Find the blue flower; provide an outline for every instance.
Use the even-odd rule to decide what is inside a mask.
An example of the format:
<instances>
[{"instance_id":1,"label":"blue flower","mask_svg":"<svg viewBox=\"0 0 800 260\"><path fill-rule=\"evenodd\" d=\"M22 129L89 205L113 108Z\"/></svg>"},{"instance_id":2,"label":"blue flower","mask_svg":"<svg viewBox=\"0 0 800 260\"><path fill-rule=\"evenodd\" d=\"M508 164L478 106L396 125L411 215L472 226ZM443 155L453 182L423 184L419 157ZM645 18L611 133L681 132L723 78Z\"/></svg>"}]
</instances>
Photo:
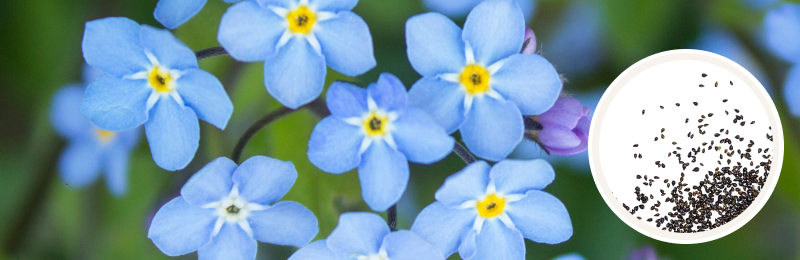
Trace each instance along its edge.
<instances>
[{"instance_id":1,"label":"blue flower","mask_svg":"<svg viewBox=\"0 0 800 260\"><path fill-rule=\"evenodd\" d=\"M398 202L406 188L409 177L408 161L427 164L435 162L443 158L452 151L454 140L423 111L408 107L405 86L393 74L383 73L376 82L363 89L346 83L334 82L330 87L327 94L327 105L332 114L316 124L310 138L308 153L309 160L320 169L329 173L340 174L358 167L363 199L374 211L384 211L394 204Z\"/></svg>"},{"instance_id":2,"label":"blue flower","mask_svg":"<svg viewBox=\"0 0 800 260\"><path fill-rule=\"evenodd\" d=\"M351 259L358 260L444 260L442 253L433 245L412 232L403 230L392 232L380 216L373 213L355 212L351 213L345 213L340 216L338 225L326 240L321 240L311 243L294 253L288 260L347 260Z\"/></svg>"},{"instance_id":3,"label":"blue flower","mask_svg":"<svg viewBox=\"0 0 800 260\"><path fill-rule=\"evenodd\" d=\"M605 48L605 28L602 3L597 1L572 1L566 8L557 22L558 27L551 37L542 40L544 48L542 55L548 58L561 73L569 75L570 79L591 74L604 60L606 55Z\"/></svg>"},{"instance_id":4,"label":"blue flower","mask_svg":"<svg viewBox=\"0 0 800 260\"><path fill-rule=\"evenodd\" d=\"M585 260L585 258L580 255L576 253L571 253L573 254L570 254L559 256L553 259L554 260Z\"/></svg>"},{"instance_id":5,"label":"blue flower","mask_svg":"<svg viewBox=\"0 0 800 260\"><path fill-rule=\"evenodd\" d=\"M783 90L787 105L791 113L796 116L800 116L800 63L800 32L800 4L786 3L768 12L764 19L763 31L766 44L772 52L794 65L787 74Z\"/></svg>"},{"instance_id":6,"label":"blue flower","mask_svg":"<svg viewBox=\"0 0 800 260\"><path fill-rule=\"evenodd\" d=\"M573 231L569 215L564 205L557 198L541 190L551 183L555 175L552 167L545 160L506 160L496 163L492 168L484 161L474 162L459 172L447 178L442 186L435 194L436 202L428 206L420 213L412 226L411 230L440 248L448 256L457 251L462 259L499 260L525 260L525 247L524 238L541 243L554 244L564 242L570 238Z\"/></svg>"},{"instance_id":7,"label":"blue flower","mask_svg":"<svg viewBox=\"0 0 800 260\"><path fill-rule=\"evenodd\" d=\"M195 54L168 31L138 24L128 18L105 18L86 23L82 47L84 57L89 64L105 72L88 87L80 108L83 115L90 119L98 128L110 131L122 131L144 124L152 155L157 165L167 170L183 169L192 159L198 147L199 137L198 117L221 129L225 128L233 110L233 105L219 80L213 75L198 68Z\"/></svg>"},{"instance_id":8,"label":"blue flower","mask_svg":"<svg viewBox=\"0 0 800 260\"><path fill-rule=\"evenodd\" d=\"M438 13L428 13L414 16L406 22L408 57L414 69L424 77L413 85L409 93L410 106L421 108L428 113L450 133L459 130L467 147L476 155L495 162L506 157L522 139L524 127L522 115L537 115L546 111L556 102L562 87L562 82L554 67L543 57L533 54L520 54L525 34L525 26L520 9L510 0L498 0L481 2L468 16L463 31L450 20Z\"/></svg>"},{"instance_id":9,"label":"blue flower","mask_svg":"<svg viewBox=\"0 0 800 260\"><path fill-rule=\"evenodd\" d=\"M425 7L431 10L454 18L458 18L462 17L484 0L422 0ZM534 14L537 4L535 0L516 0L516 2L523 12L523 13L527 21L531 20Z\"/></svg>"},{"instance_id":10,"label":"blue flower","mask_svg":"<svg viewBox=\"0 0 800 260\"><path fill-rule=\"evenodd\" d=\"M181 190L181 196L177 197L161 207L154 217L147 235L163 253L170 256L176 256L198 251L199 259L256 259L257 241L268 243L300 247L307 244L318 233L318 222L312 212L298 202L284 201L269 205L282 198L290 189L296 180L297 174L294 164L262 156L256 156L247 160L238 167L231 159L220 157L209 163L188 180Z\"/></svg>"},{"instance_id":11,"label":"blue flower","mask_svg":"<svg viewBox=\"0 0 800 260\"><path fill-rule=\"evenodd\" d=\"M96 127L80 113L80 105L84 95L85 85L97 76L97 70L87 65L84 68L84 83L67 85L58 90L54 96L50 114L50 121L55 130L59 135L68 140L67 148L62 152L58 160L58 170L61 177L68 187L85 187L95 182L102 171L105 175L105 181L111 193L118 196L126 193L127 185L128 165L130 154L138 142L139 129L132 129L120 132L105 131Z\"/></svg>"},{"instance_id":12,"label":"blue flower","mask_svg":"<svg viewBox=\"0 0 800 260\"><path fill-rule=\"evenodd\" d=\"M350 10L357 4L357 0L248 0L236 4L228 9L222 18L217 39L233 58L244 62L264 61L264 80L267 91L282 104L290 108L295 109L317 98L323 90L326 72L326 65L343 74L352 77L365 73L376 65L370 32L364 20Z\"/></svg>"},{"instance_id":13,"label":"blue flower","mask_svg":"<svg viewBox=\"0 0 800 260\"><path fill-rule=\"evenodd\" d=\"M156 20L169 29L174 29L182 25L198 13L199 13L208 0L159 0L153 14ZM240 0L222 0L227 3L233 3Z\"/></svg>"}]
</instances>

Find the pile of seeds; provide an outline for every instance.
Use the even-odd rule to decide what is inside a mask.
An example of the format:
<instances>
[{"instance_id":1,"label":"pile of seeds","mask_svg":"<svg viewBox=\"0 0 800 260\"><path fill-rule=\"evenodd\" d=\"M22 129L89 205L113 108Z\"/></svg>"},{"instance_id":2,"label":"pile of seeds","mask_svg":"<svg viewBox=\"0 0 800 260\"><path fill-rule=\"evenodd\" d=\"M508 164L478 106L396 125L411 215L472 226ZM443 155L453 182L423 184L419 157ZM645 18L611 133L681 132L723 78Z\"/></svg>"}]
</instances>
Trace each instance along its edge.
<instances>
[{"instance_id":1,"label":"pile of seeds","mask_svg":"<svg viewBox=\"0 0 800 260\"><path fill-rule=\"evenodd\" d=\"M656 129L655 145L659 145L662 140L669 142L667 150L667 161L653 159L657 168L664 172L668 168L669 174L660 176L654 174L636 175L637 183L641 180L642 186L637 185L633 191L638 205L629 206L623 203L623 207L638 219L652 223L663 230L678 233L692 233L706 231L720 226L732 220L746 210L759 194L765 183L770 171L772 163L770 149L772 143L771 126L765 135L751 138L734 133L746 127L754 127L755 121L745 124L745 117L739 109L733 109L734 113L725 112L725 117L731 117L733 125L723 125L719 131L711 130L712 126L703 120L713 117L715 113L705 113L692 117L697 119L697 127L685 135L695 144L685 144L666 140L671 130L660 126L660 133ZM635 159L642 159L642 154L638 143L633 145ZM694 183L685 180L691 174L698 179L703 174L701 181ZM715 108L728 105L728 99L723 99L719 104L710 104ZM688 124L691 118L686 118L685 122L676 125ZM681 145L689 150L684 153ZM692 101L694 106L703 105ZM671 163L679 167L668 167ZM649 142L640 144L647 147ZM700 154L704 158L698 162ZM655 157L663 155L660 151ZM710 155L716 161L710 161ZM719 155L717 161L714 153ZM703 72L702 77L708 76Z\"/></svg>"}]
</instances>

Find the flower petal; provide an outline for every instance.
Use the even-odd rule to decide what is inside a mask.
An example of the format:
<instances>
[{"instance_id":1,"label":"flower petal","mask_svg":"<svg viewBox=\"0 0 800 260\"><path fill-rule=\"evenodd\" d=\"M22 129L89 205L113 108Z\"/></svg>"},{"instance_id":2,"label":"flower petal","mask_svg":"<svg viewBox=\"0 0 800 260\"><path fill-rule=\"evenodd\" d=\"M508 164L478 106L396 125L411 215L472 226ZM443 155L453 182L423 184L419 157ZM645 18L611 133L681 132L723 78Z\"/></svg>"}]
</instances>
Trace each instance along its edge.
<instances>
[{"instance_id":1,"label":"flower petal","mask_svg":"<svg viewBox=\"0 0 800 260\"><path fill-rule=\"evenodd\" d=\"M459 1L445 0L424 0L423 3L426 8L445 15L452 17L462 17L465 15L483 0L463 0Z\"/></svg>"},{"instance_id":2,"label":"flower petal","mask_svg":"<svg viewBox=\"0 0 800 260\"><path fill-rule=\"evenodd\" d=\"M262 242L280 245L288 245L298 247L302 247L311 241L319 231L317 219L311 211L299 203L290 201L281 201L262 211L254 211L249 219L250 224L255 239Z\"/></svg>"},{"instance_id":3,"label":"flower petal","mask_svg":"<svg viewBox=\"0 0 800 260\"><path fill-rule=\"evenodd\" d=\"M498 0L494 1L485 1L478 5L471 11L466 20L462 37L463 40L472 47L474 54L477 63L486 66L520 52L524 39L525 21L520 9L513 0Z\"/></svg>"},{"instance_id":4,"label":"flower petal","mask_svg":"<svg viewBox=\"0 0 800 260\"><path fill-rule=\"evenodd\" d=\"M116 196L124 195L127 191L128 171L130 152L122 147L109 147L104 154L104 168L106 185L111 193Z\"/></svg>"},{"instance_id":5,"label":"flower petal","mask_svg":"<svg viewBox=\"0 0 800 260\"><path fill-rule=\"evenodd\" d=\"M215 76L205 71L198 69L190 69L184 71L182 76L177 81L177 90L180 94L186 106L192 108L200 119L210 123L220 129L224 130L233 112L233 105L221 83Z\"/></svg>"},{"instance_id":6,"label":"flower petal","mask_svg":"<svg viewBox=\"0 0 800 260\"><path fill-rule=\"evenodd\" d=\"M516 54L503 61L504 65L492 77L493 81L492 88L498 92L505 98L510 101L515 103L523 115L536 115L544 113L553 106L560 94L562 87L562 82L554 67L545 59L541 56L534 54Z\"/></svg>"},{"instance_id":7,"label":"flower petal","mask_svg":"<svg viewBox=\"0 0 800 260\"><path fill-rule=\"evenodd\" d=\"M576 253L571 253L573 254L570 254L559 256L553 259L554 260L586 260L585 258L580 255Z\"/></svg>"},{"instance_id":8,"label":"flower petal","mask_svg":"<svg viewBox=\"0 0 800 260\"><path fill-rule=\"evenodd\" d=\"M381 247L386 251L389 258L393 260L443 260L445 259L440 250L432 244L411 231L403 230L398 230L400 231L393 232L385 236Z\"/></svg>"},{"instance_id":9,"label":"flower petal","mask_svg":"<svg viewBox=\"0 0 800 260\"><path fill-rule=\"evenodd\" d=\"M541 143L548 147L558 148L562 149L575 147L581 143L580 138L570 129L565 128L560 126L550 125L541 130L537 131L537 135Z\"/></svg>"},{"instance_id":10,"label":"flower petal","mask_svg":"<svg viewBox=\"0 0 800 260\"><path fill-rule=\"evenodd\" d=\"M110 17L91 21L86 23L82 45L83 56L88 64L112 75L120 78L127 75L143 71L151 64L145 55L139 36L140 25L131 19L120 17Z\"/></svg>"},{"instance_id":11,"label":"flower petal","mask_svg":"<svg viewBox=\"0 0 800 260\"><path fill-rule=\"evenodd\" d=\"M292 162L288 161L283 161L264 156L255 156L246 160L237 168L233 174L233 183L237 185L239 190L239 194L249 202L265 205L275 202L284 196L292 187L297 177L297 172Z\"/></svg>"},{"instance_id":12,"label":"flower petal","mask_svg":"<svg viewBox=\"0 0 800 260\"><path fill-rule=\"evenodd\" d=\"M504 194L523 194L530 190L542 190L554 180L555 174L553 167L546 161L542 159L530 160L520 160L508 159L499 162L494 165L490 171L490 179L493 180L497 191Z\"/></svg>"},{"instance_id":13,"label":"flower petal","mask_svg":"<svg viewBox=\"0 0 800 260\"><path fill-rule=\"evenodd\" d=\"M166 170L173 171L181 169L187 166L194 156L199 144L199 124L196 115L192 109L180 106L174 99L168 96L163 96L156 103L150 112L151 119L145 123L145 131L151 151L154 160L158 166Z\"/></svg>"},{"instance_id":14,"label":"flower petal","mask_svg":"<svg viewBox=\"0 0 800 260\"><path fill-rule=\"evenodd\" d=\"M358 2L358 0L309 0L309 5L315 6L317 10L333 12L346 11L352 10Z\"/></svg>"},{"instance_id":15,"label":"flower petal","mask_svg":"<svg viewBox=\"0 0 800 260\"><path fill-rule=\"evenodd\" d=\"M447 134L442 127L421 110L414 108L408 108L393 124L394 128L392 135L398 148L410 161L418 163L429 164L440 160L447 156L452 151L454 144L454 139Z\"/></svg>"},{"instance_id":16,"label":"flower petal","mask_svg":"<svg viewBox=\"0 0 800 260\"><path fill-rule=\"evenodd\" d=\"M765 17L763 30L766 44L776 54L787 61L796 62L800 61L800 6L794 4L786 3L768 12Z\"/></svg>"},{"instance_id":17,"label":"flower petal","mask_svg":"<svg viewBox=\"0 0 800 260\"><path fill-rule=\"evenodd\" d=\"M496 260L525 259L525 253L526 249L523 237L520 231L506 227L503 222L496 218L492 218L485 221L480 233L476 236L476 251L473 256L464 260Z\"/></svg>"},{"instance_id":18,"label":"flower petal","mask_svg":"<svg viewBox=\"0 0 800 260\"><path fill-rule=\"evenodd\" d=\"M363 153L363 159L358 168L359 177L361 184L362 192L362 196L367 205L374 211L383 212L399 201L407 186L409 178L409 168L407 159L402 153L390 147L383 141L376 141Z\"/></svg>"},{"instance_id":19,"label":"flower petal","mask_svg":"<svg viewBox=\"0 0 800 260\"><path fill-rule=\"evenodd\" d=\"M563 242L567 240L572 236L573 230L569 214L563 203L553 196L543 191L532 190L527 192L525 197L521 200L509 203L505 211L514 223L516 228L524 235L524 237L538 243L555 244Z\"/></svg>"},{"instance_id":20,"label":"flower petal","mask_svg":"<svg viewBox=\"0 0 800 260\"><path fill-rule=\"evenodd\" d=\"M588 137L591 120L587 117L582 117L578 122L577 127L571 131L580 139L580 143L576 146L568 148L552 148L548 147L550 152L557 155L563 156L567 156L574 155L578 153L586 151L588 148Z\"/></svg>"},{"instance_id":21,"label":"flower petal","mask_svg":"<svg viewBox=\"0 0 800 260\"><path fill-rule=\"evenodd\" d=\"M518 108L513 102L499 100L486 96L474 98L471 110L468 114L466 120L460 129L462 137L466 146L477 156L494 161L498 161L503 159L509 155L517 144L522 140L524 129L523 119Z\"/></svg>"},{"instance_id":22,"label":"flower petal","mask_svg":"<svg viewBox=\"0 0 800 260\"><path fill-rule=\"evenodd\" d=\"M290 8L298 2L297 0L256 0L256 1L261 7L265 8L270 5L275 6L286 8Z\"/></svg>"},{"instance_id":23,"label":"flower petal","mask_svg":"<svg viewBox=\"0 0 800 260\"><path fill-rule=\"evenodd\" d=\"M338 260L334 253L328 248L326 240L322 239L309 244L301 248L295 252L290 256L288 260Z\"/></svg>"},{"instance_id":24,"label":"flower petal","mask_svg":"<svg viewBox=\"0 0 800 260\"><path fill-rule=\"evenodd\" d=\"M233 185L232 176L237 167L236 163L226 157L218 157L207 164L190 178L184 185L181 190L181 194L186 201L191 204L198 207L214 202L218 201L228 196L232 189Z\"/></svg>"},{"instance_id":25,"label":"flower petal","mask_svg":"<svg viewBox=\"0 0 800 260\"><path fill-rule=\"evenodd\" d=\"M446 257L454 253L462 242L462 239L471 229L476 216L473 209L451 209L438 201L431 204L422 210L414 221L411 231L419 235L424 239L432 243L438 247Z\"/></svg>"},{"instance_id":26,"label":"flower petal","mask_svg":"<svg viewBox=\"0 0 800 260\"><path fill-rule=\"evenodd\" d=\"M458 248L459 256L463 259L467 259L473 257L477 251L476 239L478 233L475 229L471 229L462 239L462 241Z\"/></svg>"},{"instance_id":27,"label":"flower petal","mask_svg":"<svg viewBox=\"0 0 800 260\"><path fill-rule=\"evenodd\" d=\"M383 240L386 235L390 233L390 229L381 217L374 213L358 212L342 213L339 218L339 222L337 226L328 237L327 242L328 248L336 254L340 258L350 257L352 254L369 255L378 253Z\"/></svg>"},{"instance_id":28,"label":"flower petal","mask_svg":"<svg viewBox=\"0 0 800 260\"><path fill-rule=\"evenodd\" d=\"M165 254L169 256L177 256L186 254L195 251L209 243L215 222L217 218L212 209L203 209L189 204L181 197L176 197L160 208L155 215L151 223L148 233L148 238Z\"/></svg>"},{"instance_id":29,"label":"flower petal","mask_svg":"<svg viewBox=\"0 0 800 260\"><path fill-rule=\"evenodd\" d=\"M148 119L146 101L153 90L147 86L148 83L144 80L125 80L117 78L109 74L103 74L91 84L87 88L82 102L80 108L82 114L90 120L93 124L102 129L112 131L121 131L130 129L145 123Z\"/></svg>"},{"instance_id":30,"label":"flower petal","mask_svg":"<svg viewBox=\"0 0 800 260\"><path fill-rule=\"evenodd\" d=\"M311 163L325 172L336 174L340 174L351 170L358 166L361 161L359 154L360 146L364 138L363 134L360 134L358 127L347 124L337 119L332 116L328 116L318 123L313 130L308 145L308 150L307 154Z\"/></svg>"},{"instance_id":31,"label":"flower petal","mask_svg":"<svg viewBox=\"0 0 800 260\"><path fill-rule=\"evenodd\" d=\"M367 90L351 84L342 82L333 82L330 86L327 92L326 99L327 106L332 115L340 119L355 117L360 117L368 111L367 98Z\"/></svg>"},{"instance_id":32,"label":"flower petal","mask_svg":"<svg viewBox=\"0 0 800 260\"><path fill-rule=\"evenodd\" d=\"M157 29L148 25L142 25L139 35L145 52L152 54L158 60L159 64L173 70L183 70L198 67L197 57L191 49L175 37L170 31L163 29Z\"/></svg>"},{"instance_id":33,"label":"flower petal","mask_svg":"<svg viewBox=\"0 0 800 260\"><path fill-rule=\"evenodd\" d=\"M426 13L410 17L406 23L406 34L407 54L410 62L413 68L424 77L435 77L440 74L445 73L458 73L462 71L466 63L465 48L465 44L461 38L462 32L460 28L452 21L443 15L436 13ZM450 5L468 1L447 1Z\"/></svg>"},{"instance_id":34,"label":"flower petal","mask_svg":"<svg viewBox=\"0 0 800 260\"><path fill-rule=\"evenodd\" d=\"M319 96L323 88L326 73L325 58L319 55L304 38L298 37L293 37L285 46L281 47L279 51L273 55L266 58L264 69L264 79L267 91L277 100L283 105L293 109L297 109L301 106L310 102Z\"/></svg>"},{"instance_id":35,"label":"flower petal","mask_svg":"<svg viewBox=\"0 0 800 260\"><path fill-rule=\"evenodd\" d=\"M175 29L186 22L202 10L207 1L208 0L159 0L159 1L153 14L156 20L169 29Z\"/></svg>"},{"instance_id":36,"label":"flower petal","mask_svg":"<svg viewBox=\"0 0 800 260\"><path fill-rule=\"evenodd\" d=\"M577 98L566 96L564 97L559 97L549 110L537 116L537 120L540 124L561 126L568 129L573 129L577 124L579 119L587 115L584 110L583 106Z\"/></svg>"},{"instance_id":37,"label":"flower petal","mask_svg":"<svg viewBox=\"0 0 800 260\"><path fill-rule=\"evenodd\" d=\"M259 61L264 60L277 51L276 45L282 34L286 31L286 27L281 25L287 21L270 10L264 8L254 1L243 1L230 7L221 18L217 38L222 47L236 60L247 62Z\"/></svg>"},{"instance_id":38,"label":"flower petal","mask_svg":"<svg viewBox=\"0 0 800 260\"><path fill-rule=\"evenodd\" d=\"M342 11L337 13L335 18L322 21L315 25L314 33L320 43L322 52L328 65L335 70L347 76L354 77L363 74L376 66L376 61L374 56L373 43L369 29L365 21L359 16L349 11Z\"/></svg>"},{"instance_id":39,"label":"flower petal","mask_svg":"<svg viewBox=\"0 0 800 260\"><path fill-rule=\"evenodd\" d=\"M421 109L430 115L433 120L445 128L446 132L449 133L456 131L466 118L464 106L464 100L466 93L459 83L450 82L437 79L423 77L414 84L408 93L409 97L409 106Z\"/></svg>"},{"instance_id":40,"label":"flower petal","mask_svg":"<svg viewBox=\"0 0 800 260\"><path fill-rule=\"evenodd\" d=\"M436 191L435 196L436 200L449 207L457 207L466 201L475 200L484 195L489 182L489 178L490 166L484 161L478 161L470 164L458 172L446 178L442 186Z\"/></svg>"},{"instance_id":41,"label":"flower petal","mask_svg":"<svg viewBox=\"0 0 800 260\"><path fill-rule=\"evenodd\" d=\"M93 127L89 120L80 113L81 102L84 96L84 88L76 84L70 84L59 89L54 95L52 99L52 104L50 110L50 121L55 131L63 137L68 138L86 137L91 133Z\"/></svg>"},{"instance_id":42,"label":"flower petal","mask_svg":"<svg viewBox=\"0 0 800 260\"><path fill-rule=\"evenodd\" d=\"M235 223L225 223L217 235L212 238L211 242L198 250L198 260L216 260L220 259L233 260L251 260L255 259L257 252L257 241L251 237Z\"/></svg>"},{"instance_id":43,"label":"flower petal","mask_svg":"<svg viewBox=\"0 0 800 260\"><path fill-rule=\"evenodd\" d=\"M94 142L90 140L79 140L69 144L59 157L58 162L58 167L61 178L68 186L80 188L85 187L96 181L99 175L101 168L102 149Z\"/></svg>"},{"instance_id":44,"label":"flower petal","mask_svg":"<svg viewBox=\"0 0 800 260\"><path fill-rule=\"evenodd\" d=\"M796 65L788 71L784 85L783 91L787 106L792 114L796 116L800 115L800 66Z\"/></svg>"},{"instance_id":45,"label":"flower petal","mask_svg":"<svg viewBox=\"0 0 800 260\"><path fill-rule=\"evenodd\" d=\"M408 100L405 86L396 76L390 73L381 73L376 83L370 85L367 89L369 95L375 102L378 107L388 111L402 112L408 107Z\"/></svg>"}]
</instances>

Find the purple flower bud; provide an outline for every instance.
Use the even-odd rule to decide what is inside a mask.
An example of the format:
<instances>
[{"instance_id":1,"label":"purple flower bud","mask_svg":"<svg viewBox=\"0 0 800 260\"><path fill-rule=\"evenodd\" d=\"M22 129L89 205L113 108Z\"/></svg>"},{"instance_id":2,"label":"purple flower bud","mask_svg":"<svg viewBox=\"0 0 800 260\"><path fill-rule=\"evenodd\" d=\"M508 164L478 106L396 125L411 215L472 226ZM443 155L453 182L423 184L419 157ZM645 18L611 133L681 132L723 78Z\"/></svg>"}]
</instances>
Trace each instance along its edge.
<instances>
[{"instance_id":1,"label":"purple flower bud","mask_svg":"<svg viewBox=\"0 0 800 260\"><path fill-rule=\"evenodd\" d=\"M525 36L521 53L526 54L534 54L536 51L536 37L532 29L528 28L526 28L525 32Z\"/></svg>"},{"instance_id":2,"label":"purple flower bud","mask_svg":"<svg viewBox=\"0 0 800 260\"><path fill-rule=\"evenodd\" d=\"M585 151L588 147L588 135L591 120L588 115L592 113L592 109L582 106L580 102L575 98L567 96L563 96L558 98L554 105L547 111L540 115L531 117L538 123L538 127L531 129L527 129L528 135L534 137L538 143L550 153L563 156L573 155Z\"/></svg>"}]
</instances>

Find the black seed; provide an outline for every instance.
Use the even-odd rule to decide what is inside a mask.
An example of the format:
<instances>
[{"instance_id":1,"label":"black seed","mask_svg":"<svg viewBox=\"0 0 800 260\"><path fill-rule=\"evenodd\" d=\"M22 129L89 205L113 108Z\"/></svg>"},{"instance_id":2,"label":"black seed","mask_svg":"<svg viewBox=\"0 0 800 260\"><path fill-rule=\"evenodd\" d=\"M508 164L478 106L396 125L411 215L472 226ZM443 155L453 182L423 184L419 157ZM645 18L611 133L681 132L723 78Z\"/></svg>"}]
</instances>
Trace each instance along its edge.
<instances>
[{"instance_id":1,"label":"black seed","mask_svg":"<svg viewBox=\"0 0 800 260\"><path fill-rule=\"evenodd\" d=\"M681 105L678 103L674 104L678 107Z\"/></svg>"},{"instance_id":2,"label":"black seed","mask_svg":"<svg viewBox=\"0 0 800 260\"><path fill-rule=\"evenodd\" d=\"M724 103L728 101L728 99L723 99L723 101Z\"/></svg>"},{"instance_id":3,"label":"black seed","mask_svg":"<svg viewBox=\"0 0 800 260\"><path fill-rule=\"evenodd\" d=\"M702 88L705 86L702 84L700 84L699 87Z\"/></svg>"},{"instance_id":4,"label":"black seed","mask_svg":"<svg viewBox=\"0 0 800 260\"><path fill-rule=\"evenodd\" d=\"M706 77L708 75L706 73L702 73L701 75L702 77Z\"/></svg>"},{"instance_id":5,"label":"black seed","mask_svg":"<svg viewBox=\"0 0 800 260\"><path fill-rule=\"evenodd\" d=\"M662 106L659 107L662 109L664 109L664 107Z\"/></svg>"},{"instance_id":6,"label":"black seed","mask_svg":"<svg viewBox=\"0 0 800 260\"><path fill-rule=\"evenodd\" d=\"M693 102L693 103L696 107L698 104L698 102Z\"/></svg>"},{"instance_id":7,"label":"black seed","mask_svg":"<svg viewBox=\"0 0 800 260\"><path fill-rule=\"evenodd\" d=\"M645 113L645 110L642 110L642 115L646 114Z\"/></svg>"},{"instance_id":8,"label":"black seed","mask_svg":"<svg viewBox=\"0 0 800 260\"><path fill-rule=\"evenodd\" d=\"M633 147L638 147L638 144L634 144Z\"/></svg>"}]
</instances>

